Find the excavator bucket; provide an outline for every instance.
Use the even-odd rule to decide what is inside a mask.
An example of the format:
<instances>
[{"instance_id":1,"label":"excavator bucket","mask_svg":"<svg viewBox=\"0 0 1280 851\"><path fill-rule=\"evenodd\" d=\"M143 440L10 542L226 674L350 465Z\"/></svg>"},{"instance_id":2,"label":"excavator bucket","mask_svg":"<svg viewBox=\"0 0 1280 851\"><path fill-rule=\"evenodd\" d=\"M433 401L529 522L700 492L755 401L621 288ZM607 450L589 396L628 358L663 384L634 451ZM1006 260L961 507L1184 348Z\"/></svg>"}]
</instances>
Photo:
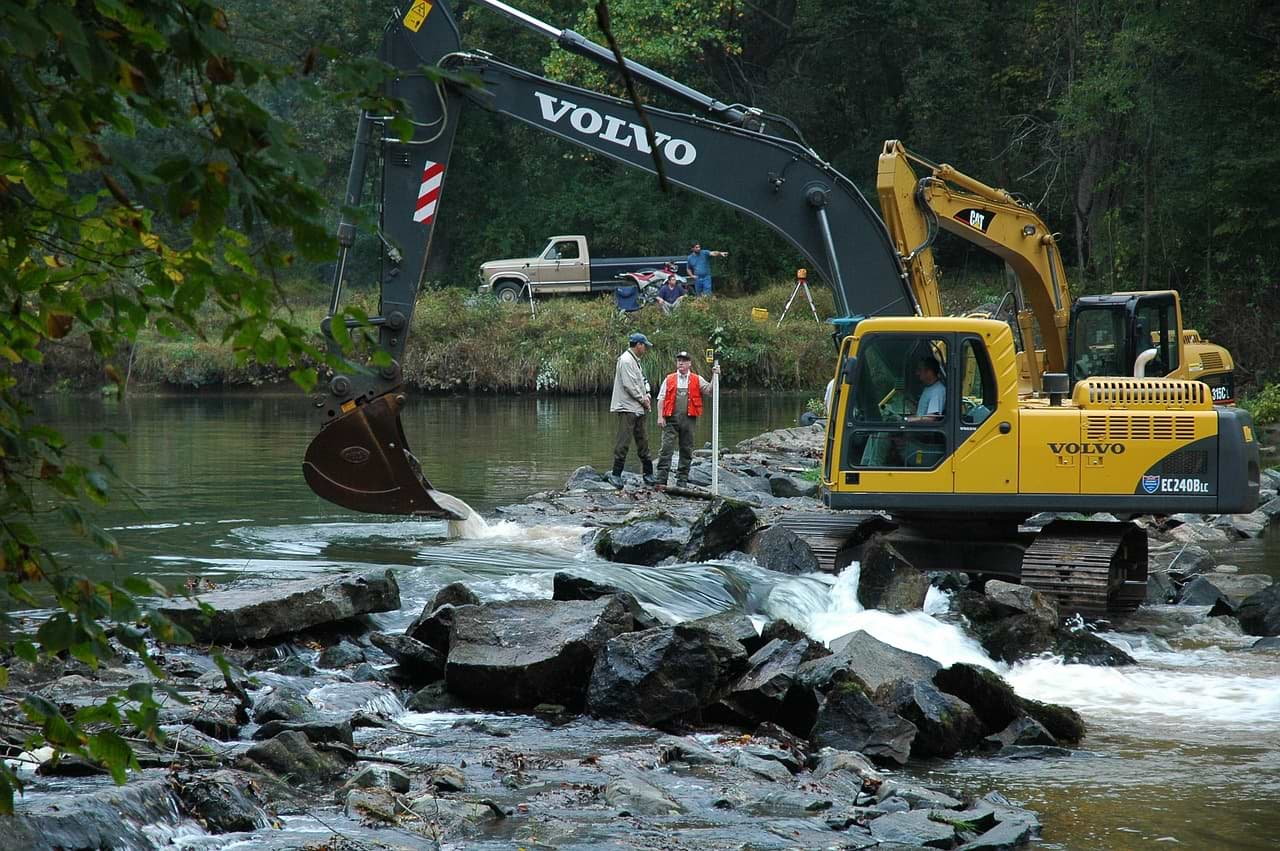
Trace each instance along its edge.
<instances>
[{"instance_id":1,"label":"excavator bucket","mask_svg":"<svg viewBox=\"0 0 1280 851\"><path fill-rule=\"evenodd\" d=\"M465 503L432 487L421 471L418 461L409 450L399 414L402 397L397 393L387 393L342 414L324 426L308 447L303 464L304 477L312 490L321 497L340 506L362 512L465 520L470 511Z\"/></svg>"}]
</instances>

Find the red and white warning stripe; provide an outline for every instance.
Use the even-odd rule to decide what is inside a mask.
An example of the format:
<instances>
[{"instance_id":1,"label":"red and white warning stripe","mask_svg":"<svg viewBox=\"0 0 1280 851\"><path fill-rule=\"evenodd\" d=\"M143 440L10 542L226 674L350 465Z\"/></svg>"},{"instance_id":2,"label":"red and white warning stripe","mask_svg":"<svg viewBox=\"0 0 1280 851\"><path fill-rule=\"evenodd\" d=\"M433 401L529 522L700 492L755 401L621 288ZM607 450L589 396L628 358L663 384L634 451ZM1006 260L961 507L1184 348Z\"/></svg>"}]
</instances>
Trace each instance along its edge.
<instances>
[{"instance_id":1,"label":"red and white warning stripe","mask_svg":"<svg viewBox=\"0 0 1280 851\"><path fill-rule=\"evenodd\" d=\"M444 167L439 163L427 161L425 165L415 211L413 218L415 222L430 224L434 217L441 189Z\"/></svg>"}]
</instances>

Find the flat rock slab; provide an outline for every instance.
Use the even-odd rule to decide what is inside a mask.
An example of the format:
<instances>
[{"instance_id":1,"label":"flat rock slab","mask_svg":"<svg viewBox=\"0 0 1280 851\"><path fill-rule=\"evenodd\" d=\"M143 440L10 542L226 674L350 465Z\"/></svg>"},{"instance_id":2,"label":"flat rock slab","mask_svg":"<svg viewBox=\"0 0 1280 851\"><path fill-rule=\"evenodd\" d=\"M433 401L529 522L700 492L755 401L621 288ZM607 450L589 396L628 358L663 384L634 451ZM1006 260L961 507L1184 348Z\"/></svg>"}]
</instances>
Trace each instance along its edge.
<instances>
[{"instance_id":1,"label":"flat rock slab","mask_svg":"<svg viewBox=\"0 0 1280 851\"><path fill-rule=\"evenodd\" d=\"M606 597L591 601L523 600L460 607L456 612L446 669L448 691L474 705L507 708L531 707L543 703L553 703L576 709L581 706L596 656L610 639L633 629L633 618L618 597Z\"/></svg>"},{"instance_id":2,"label":"flat rock slab","mask_svg":"<svg viewBox=\"0 0 1280 851\"><path fill-rule=\"evenodd\" d=\"M884 843L896 842L909 845L949 849L954 846L956 833L955 828L951 825L931 820L929 811L913 811L887 814L876 819L869 824L874 837Z\"/></svg>"},{"instance_id":3,"label":"flat rock slab","mask_svg":"<svg viewBox=\"0 0 1280 851\"><path fill-rule=\"evenodd\" d=\"M302 580L254 589L221 591L201 595L194 600L175 601L160 608L161 613L189 631L200 641L242 643L283 635L369 613L399 610L400 602L398 585L391 570L375 570L360 574L353 573ZM200 608L201 603L210 605L215 611L207 616Z\"/></svg>"}]
</instances>

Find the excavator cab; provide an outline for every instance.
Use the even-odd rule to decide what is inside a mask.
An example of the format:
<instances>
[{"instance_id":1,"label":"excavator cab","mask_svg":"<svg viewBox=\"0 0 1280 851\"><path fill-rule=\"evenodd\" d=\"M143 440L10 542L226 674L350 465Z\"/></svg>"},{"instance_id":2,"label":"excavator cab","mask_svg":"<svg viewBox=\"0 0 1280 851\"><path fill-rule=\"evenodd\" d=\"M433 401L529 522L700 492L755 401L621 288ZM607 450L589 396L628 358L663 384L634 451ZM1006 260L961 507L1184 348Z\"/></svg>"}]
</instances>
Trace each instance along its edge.
<instances>
[{"instance_id":1,"label":"excavator cab","mask_svg":"<svg viewBox=\"0 0 1280 851\"><path fill-rule=\"evenodd\" d=\"M1073 305L1068 335L1068 354L1072 383L1096 376L1164 377L1184 375L1183 333L1179 300L1175 291L1117 294L1082 297Z\"/></svg>"}]
</instances>

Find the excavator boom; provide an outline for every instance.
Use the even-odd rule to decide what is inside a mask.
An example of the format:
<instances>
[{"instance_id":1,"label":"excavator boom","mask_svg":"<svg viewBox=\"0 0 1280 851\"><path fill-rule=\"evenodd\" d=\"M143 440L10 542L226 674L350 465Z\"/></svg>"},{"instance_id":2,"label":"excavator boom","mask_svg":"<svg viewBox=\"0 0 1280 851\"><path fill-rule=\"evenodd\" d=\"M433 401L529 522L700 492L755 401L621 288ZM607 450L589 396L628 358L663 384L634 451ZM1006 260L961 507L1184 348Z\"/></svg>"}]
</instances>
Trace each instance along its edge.
<instances>
[{"instance_id":1,"label":"excavator boom","mask_svg":"<svg viewBox=\"0 0 1280 851\"><path fill-rule=\"evenodd\" d=\"M406 140L390 135L391 116L360 115L339 239L341 250L324 331L333 341L332 323L338 321L348 252L354 241L355 225L346 215L359 204L371 147L380 147L383 191L378 233L390 261L382 278L380 310L368 323L377 329L378 349L390 358L387 366L333 376L318 404L322 429L307 450L303 474L314 491L332 502L360 511L456 517L423 475L405 443L398 413L404 400L400 365L449 169L449 159L460 108L468 101L640 170L656 172L655 156L661 159L667 181L729 206L774 228L833 286L838 310L851 321L874 316L910 316L920 312L883 222L855 185L801 142L768 128L789 126L785 119L721 102L628 59L626 68L639 82L695 107L697 115L645 107L650 136L633 103L558 82L500 62L482 52L463 52L456 24L446 3L416 0L403 15L392 17L385 30L378 56L398 71L386 92L410 107L413 134ZM606 67L618 68L613 53L570 30L559 30L495 0L478 1Z\"/></svg>"}]
</instances>

